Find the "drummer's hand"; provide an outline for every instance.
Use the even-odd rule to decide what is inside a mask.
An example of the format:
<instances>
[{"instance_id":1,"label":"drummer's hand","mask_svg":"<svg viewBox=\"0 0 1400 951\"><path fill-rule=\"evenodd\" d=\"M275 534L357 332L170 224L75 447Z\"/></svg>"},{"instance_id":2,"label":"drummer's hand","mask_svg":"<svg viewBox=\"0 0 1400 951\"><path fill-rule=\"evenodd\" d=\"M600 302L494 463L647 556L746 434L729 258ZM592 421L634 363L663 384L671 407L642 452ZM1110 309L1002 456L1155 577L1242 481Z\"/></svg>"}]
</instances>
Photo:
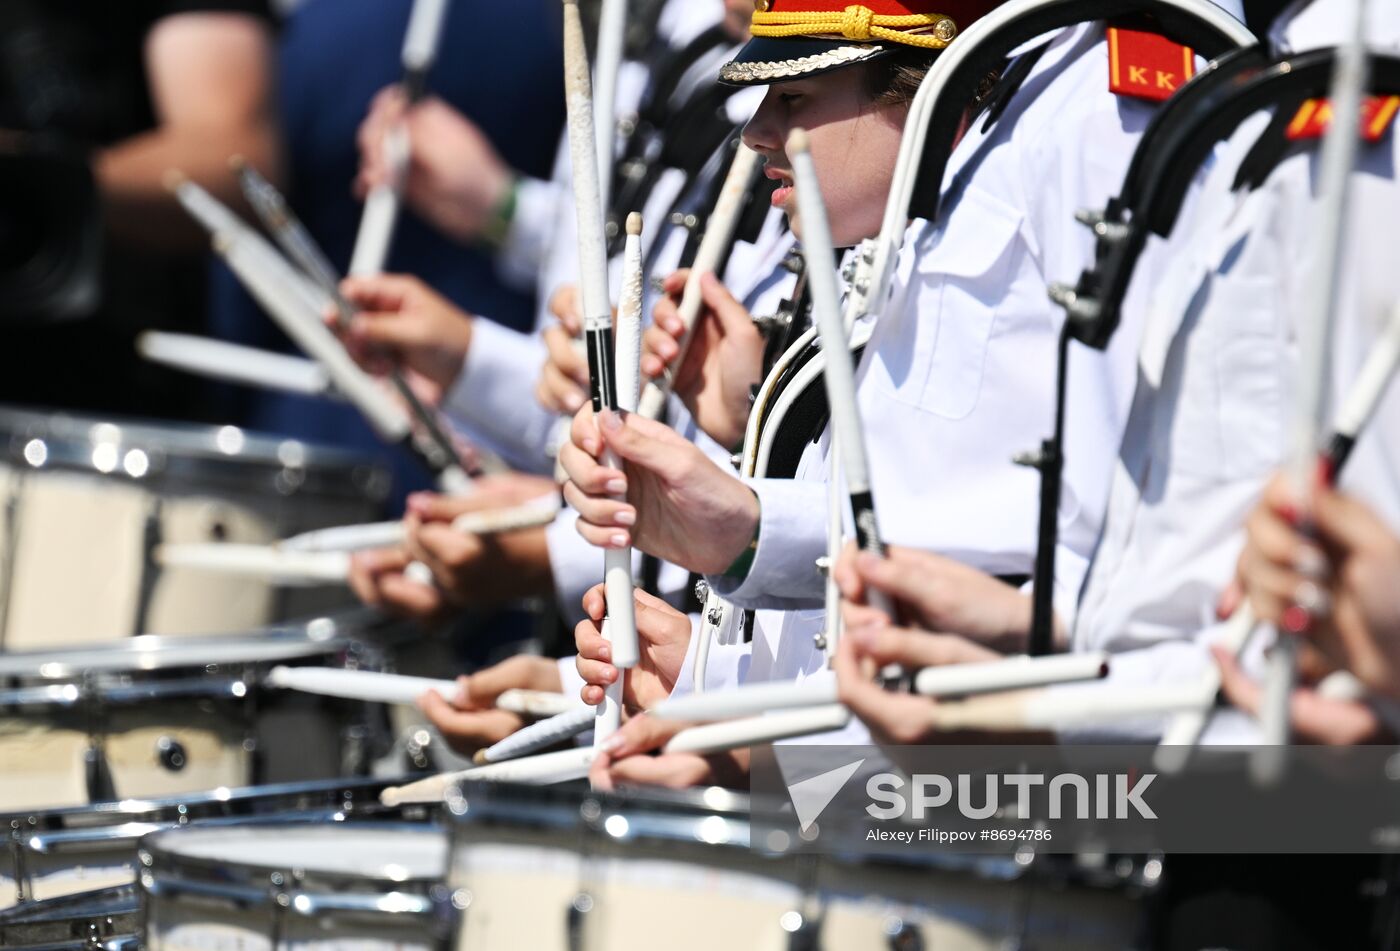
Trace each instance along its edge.
<instances>
[{"instance_id":1,"label":"drummer's hand","mask_svg":"<svg viewBox=\"0 0 1400 951\"><path fill-rule=\"evenodd\" d=\"M396 365L421 379L410 382L434 404L439 403L461 373L472 339L472 318L414 276L401 275L347 278L341 285L342 294L357 311L348 330L339 332L351 354L369 372L383 374ZM335 313L324 315L334 329Z\"/></svg>"},{"instance_id":2,"label":"drummer's hand","mask_svg":"<svg viewBox=\"0 0 1400 951\"><path fill-rule=\"evenodd\" d=\"M927 742L936 737L928 718L933 699L905 693L888 691L873 680L873 672L891 664L899 664L911 671L924 667L998 660L1002 655L958 636L926 633L874 623L847 629L840 638L833 666L837 675L839 699L866 725L874 739L882 745L912 745Z\"/></svg>"},{"instance_id":3,"label":"drummer's hand","mask_svg":"<svg viewBox=\"0 0 1400 951\"><path fill-rule=\"evenodd\" d=\"M518 714L497 710L494 705L501 694L512 689L560 692L562 688L557 663L551 659L524 655L518 655L471 675L458 678L459 695L450 703L436 691L427 691L418 698L418 706L429 720L442 734L452 748L460 754L468 756L507 737L525 725L525 719Z\"/></svg>"},{"instance_id":4,"label":"drummer's hand","mask_svg":"<svg viewBox=\"0 0 1400 951\"><path fill-rule=\"evenodd\" d=\"M421 523L451 522L460 515L512 508L538 501L544 497L558 492L558 485L551 479L526 473L512 471L481 476L473 481L471 493L463 495L445 495L428 491L411 493L406 500L406 510L417 516Z\"/></svg>"},{"instance_id":5,"label":"drummer's hand","mask_svg":"<svg viewBox=\"0 0 1400 951\"><path fill-rule=\"evenodd\" d=\"M1295 689L1290 700L1290 728L1297 742L1332 745L1352 745L1394 742L1395 737L1372 708L1362 701L1324 697L1313 687L1303 686ZM1226 699L1240 710L1257 717L1262 700L1263 687L1245 673L1233 655L1227 649L1217 646L1211 649L1221 673L1221 688Z\"/></svg>"},{"instance_id":6,"label":"drummer's hand","mask_svg":"<svg viewBox=\"0 0 1400 951\"><path fill-rule=\"evenodd\" d=\"M577 411L589 397L589 369L586 355L582 347L583 321L579 291L576 284L566 284L559 287L550 298L549 310L559 323L546 328L542 335L548 355L536 387L537 400L547 409L553 412L570 415Z\"/></svg>"},{"instance_id":7,"label":"drummer's hand","mask_svg":"<svg viewBox=\"0 0 1400 951\"><path fill-rule=\"evenodd\" d=\"M653 323L643 335L642 372L647 379L659 378L668 367L672 373L672 391L680 398L701 429L723 447L737 447L744 438L753 388L763 380L762 364L765 342L748 311L711 272L701 278L703 304L692 333L684 360L676 367L685 331L678 307L689 272L681 269L666 279L663 288L666 294L655 306Z\"/></svg>"},{"instance_id":8,"label":"drummer's hand","mask_svg":"<svg viewBox=\"0 0 1400 951\"><path fill-rule=\"evenodd\" d=\"M681 671L692 630L690 617L640 589L635 589L635 608L640 654L639 663L629 671L624 684L623 704L630 710L648 709L669 696ZM586 685L580 690L583 701L591 706L603 703L605 687L616 681L620 670L611 664L611 645L601 634L602 619L606 611L604 585L600 584L586 592L582 603L588 618L576 626L577 668Z\"/></svg>"},{"instance_id":9,"label":"drummer's hand","mask_svg":"<svg viewBox=\"0 0 1400 951\"><path fill-rule=\"evenodd\" d=\"M513 186L514 174L487 137L469 119L437 97L428 97L409 108L399 84L387 87L376 96L356 136L362 162L353 189L362 200L373 187L391 182L393 173L386 147L386 135L401 121L409 139L409 162L404 183L404 202L420 216L448 236L466 244L480 238L506 200Z\"/></svg>"},{"instance_id":10,"label":"drummer's hand","mask_svg":"<svg viewBox=\"0 0 1400 951\"><path fill-rule=\"evenodd\" d=\"M545 528L532 528L490 535L475 535L456 531L448 521L424 522L410 510L405 519L406 548L410 556L430 569L437 589L449 604L459 607L496 605L521 598L548 594L553 588Z\"/></svg>"},{"instance_id":11,"label":"drummer's hand","mask_svg":"<svg viewBox=\"0 0 1400 951\"><path fill-rule=\"evenodd\" d=\"M362 603L395 615L412 618L426 623L437 620L446 612L448 605L439 589L411 579L403 573L413 559L404 549L380 549L357 552L351 555L349 581L353 591Z\"/></svg>"},{"instance_id":12,"label":"drummer's hand","mask_svg":"<svg viewBox=\"0 0 1400 951\"><path fill-rule=\"evenodd\" d=\"M925 551L890 545L885 559L858 549L854 543L848 543L836 565L835 578L843 596L843 616L847 625L855 627L877 622L888 624L894 621L865 603L870 588L886 593L894 602L901 621L933 632L956 634L1001 650L1020 650L1029 632L1032 601L1025 594L985 573L948 558Z\"/></svg>"},{"instance_id":13,"label":"drummer's hand","mask_svg":"<svg viewBox=\"0 0 1400 951\"><path fill-rule=\"evenodd\" d=\"M561 446L559 458L570 480L564 487L565 499L580 513L576 528L590 543L602 548L622 548L632 545L659 558L700 573L715 574L725 571L752 542L759 520L758 499L750 488L710 460L699 448L663 424L639 416L605 411L596 429L590 405L585 405L574 418L570 441ZM603 440L623 460L626 473L599 464ZM625 493L626 503L611 497Z\"/></svg>"},{"instance_id":14,"label":"drummer's hand","mask_svg":"<svg viewBox=\"0 0 1400 951\"><path fill-rule=\"evenodd\" d=\"M691 724L656 720L643 714L630 719L608 740L590 768L589 781L595 790L610 791L621 786L654 786L679 789L702 785L724 785L733 788L746 786L749 760L747 749L706 756L690 753L650 755L663 748L669 739Z\"/></svg>"},{"instance_id":15,"label":"drummer's hand","mask_svg":"<svg viewBox=\"0 0 1400 951\"><path fill-rule=\"evenodd\" d=\"M1311 518L1318 537L1314 541L1298 530L1292 491L1286 479L1279 477L1268 488L1262 501L1247 523L1247 543L1240 557L1237 580L1260 619L1278 624L1292 604L1312 600L1315 604L1304 636L1330 659L1352 671L1369 689L1400 698L1400 600L1394 596L1400 584L1400 541L1375 512L1359 500L1327 489L1317 491Z\"/></svg>"},{"instance_id":16,"label":"drummer's hand","mask_svg":"<svg viewBox=\"0 0 1400 951\"><path fill-rule=\"evenodd\" d=\"M554 325L545 329L542 336L548 353L535 389L537 399L547 410L563 415L571 415L579 410L589 397L589 370L586 356L577 345L576 338L560 325Z\"/></svg>"},{"instance_id":17,"label":"drummer's hand","mask_svg":"<svg viewBox=\"0 0 1400 951\"><path fill-rule=\"evenodd\" d=\"M583 321L580 292L577 284L565 284L558 287L551 296L548 307L549 311L556 319L564 331L572 337L581 339L583 334Z\"/></svg>"}]
</instances>

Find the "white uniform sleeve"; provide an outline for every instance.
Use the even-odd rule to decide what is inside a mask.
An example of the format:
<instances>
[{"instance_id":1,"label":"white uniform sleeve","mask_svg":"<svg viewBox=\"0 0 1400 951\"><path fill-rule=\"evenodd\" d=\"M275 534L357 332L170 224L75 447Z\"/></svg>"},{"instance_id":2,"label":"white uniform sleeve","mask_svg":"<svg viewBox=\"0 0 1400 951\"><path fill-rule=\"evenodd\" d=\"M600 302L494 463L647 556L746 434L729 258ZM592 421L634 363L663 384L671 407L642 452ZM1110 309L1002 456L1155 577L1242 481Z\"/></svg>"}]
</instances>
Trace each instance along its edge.
<instances>
[{"instance_id":1,"label":"white uniform sleeve","mask_svg":"<svg viewBox=\"0 0 1400 951\"><path fill-rule=\"evenodd\" d=\"M523 291L534 292L555 232L554 223L557 217L560 202L568 197L567 193L557 182L523 177L516 184L515 209L508 232L494 259L500 276L514 288Z\"/></svg>"},{"instance_id":2,"label":"white uniform sleeve","mask_svg":"<svg viewBox=\"0 0 1400 951\"><path fill-rule=\"evenodd\" d=\"M567 506L545 530L547 546L557 605L561 619L571 629L585 617L581 604L582 597L591 588L603 580L603 550L590 545L576 530L578 513Z\"/></svg>"},{"instance_id":3,"label":"white uniform sleeve","mask_svg":"<svg viewBox=\"0 0 1400 951\"><path fill-rule=\"evenodd\" d=\"M815 562L826 553L826 488L825 484L781 479L756 479L747 481L759 499L760 517L758 545L750 570L742 582L720 575L708 576L706 580L717 594L741 608L789 610L818 607L823 603L824 583Z\"/></svg>"},{"instance_id":4,"label":"white uniform sleeve","mask_svg":"<svg viewBox=\"0 0 1400 951\"><path fill-rule=\"evenodd\" d=\"M517 469L542 474L553 473L553 462L548 453L558 417L541 407L534 394L535 381L547 355L543 343L537 336L523 334L483 318L473 322L472 340L462 372L444 399L444 409L469 437L493 451Z\"/></svg>"}]
</instances>

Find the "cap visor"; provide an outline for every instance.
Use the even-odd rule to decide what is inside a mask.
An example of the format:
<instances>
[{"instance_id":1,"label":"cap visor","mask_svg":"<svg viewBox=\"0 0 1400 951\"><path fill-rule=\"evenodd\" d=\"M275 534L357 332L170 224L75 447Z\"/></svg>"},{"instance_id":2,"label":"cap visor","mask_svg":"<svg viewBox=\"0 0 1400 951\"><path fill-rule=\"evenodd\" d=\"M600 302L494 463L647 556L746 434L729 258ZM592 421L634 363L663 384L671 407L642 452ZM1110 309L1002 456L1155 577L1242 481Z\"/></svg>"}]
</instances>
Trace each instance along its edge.
<instances>
[{"instance_id":1,"label":"cap visor","mask_svg":"<svg viewBox=\"0 0 1400 951\"><path fill-rule=\"evenodd\" d=\"M753 37L721 71L720 82L735 86L756 86L819 75L859 63L868 62L888 53L889 48L881 44L864 44L834 39Z\"/></svg>"}]
</instances>

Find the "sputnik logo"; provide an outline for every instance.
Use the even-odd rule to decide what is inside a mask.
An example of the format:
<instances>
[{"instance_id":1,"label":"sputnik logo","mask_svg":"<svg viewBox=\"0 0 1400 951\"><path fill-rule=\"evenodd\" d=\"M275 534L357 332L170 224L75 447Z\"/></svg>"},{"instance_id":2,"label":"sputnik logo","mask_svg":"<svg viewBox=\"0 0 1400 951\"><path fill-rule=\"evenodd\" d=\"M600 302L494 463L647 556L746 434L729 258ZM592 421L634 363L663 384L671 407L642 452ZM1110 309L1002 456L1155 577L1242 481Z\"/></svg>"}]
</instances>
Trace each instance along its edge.
<instances>
[{"instance_id":1,"label":"sputnik logo","mask_svg":"<svg viewBox=\"0 0 1400 951\"><path fill-rule=\"evenodd\" d=\"M803 834L805 835L864 762L863 758L850 764L827 771L792 784L787 787Z\"/></svg>"}]
</instances>

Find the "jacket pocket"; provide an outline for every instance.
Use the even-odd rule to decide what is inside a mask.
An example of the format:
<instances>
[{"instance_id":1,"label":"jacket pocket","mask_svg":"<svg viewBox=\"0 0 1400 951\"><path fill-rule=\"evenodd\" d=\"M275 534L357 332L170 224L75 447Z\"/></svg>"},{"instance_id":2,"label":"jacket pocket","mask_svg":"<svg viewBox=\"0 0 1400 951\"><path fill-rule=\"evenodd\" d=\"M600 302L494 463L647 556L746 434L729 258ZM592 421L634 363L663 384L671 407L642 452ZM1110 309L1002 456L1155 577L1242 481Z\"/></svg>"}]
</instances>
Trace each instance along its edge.
<instances>
[{"instance_id":1,"label":"jacket pocket","mask_svg":"<svg viewBox=\"0 0 1400 951\"><path fill-rule=\"evenodd\" d=\"M947 229L927 237L902 305L890 312L896 324L882 349L889 396L944 418L955 420L968 416L978 403L997 305L1012 278L1018 257L1026 252L1019 237L1022 213L982 190L970 187L962 196Z\"/></svg>"}]
</instances>

